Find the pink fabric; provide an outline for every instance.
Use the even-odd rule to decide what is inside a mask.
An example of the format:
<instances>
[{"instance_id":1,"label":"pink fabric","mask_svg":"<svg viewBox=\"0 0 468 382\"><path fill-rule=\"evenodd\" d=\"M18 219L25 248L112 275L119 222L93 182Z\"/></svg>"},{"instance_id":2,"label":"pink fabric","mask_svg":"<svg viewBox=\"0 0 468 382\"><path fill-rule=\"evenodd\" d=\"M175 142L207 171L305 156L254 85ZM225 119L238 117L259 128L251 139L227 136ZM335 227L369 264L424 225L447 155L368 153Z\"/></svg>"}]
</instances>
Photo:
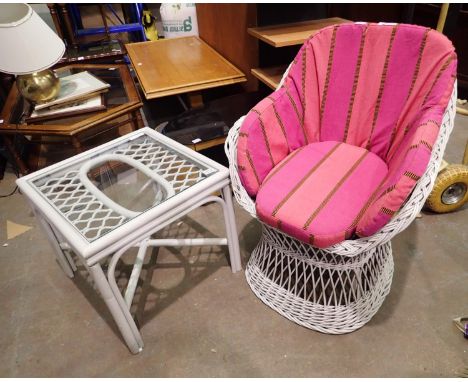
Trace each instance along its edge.
<instances>
[{"instance_id":1,"label":"pink fabric","mask_svg":"<svg viewBox=\"0 0 468 382\"><path fill-rule=\"evenodd\" d=\"M343 102L343 99L350 99L353 87L354 77L363 30L363 25L350 25L346 28L337 28L336 39L329 81L332 86L329 86L328 92L324 109L323 108L322 127L327 127L321 131L320 136L321 141L326 141L330 140L343 141L344 133L349 106L349 102Z\"/></svg>"},{"instance_id":2,"label":"pink fabric","mask_svg":"<svg viewBox=\"0 0 468 382\"><path fill-rule=\"evenodd\" d=\"M240 178L247 192L253 197L257 194L260 184L273 167L291 151L305 145L304 135L299 125L301 120L293 109L293 101L299 114L303 112L299 97L292 90L286 93L286 89L281 89L263 100L248 113L240 130L237 150L238 154L238 165Z\"/></svg>"},{"instance_id":3,"label":"pink fabric","mask_svg":"<svg viewBox=\"0 0 468 382\"><path fill-rule=\"evenodd\" d=\"M385 84L383 90L381 102L374 132L371 138L371 150L382 158L384 158L391 143L392 133L397 127L397 122L407 98L411 85L414 70L407 70L415 68L418 59L419 53L417 49L411 47L420 45L425 32L425 28L418 28L408 27L397 29L393 43L387 71Z\"/></svg>"},{"instance_id":4,"label":"pink fabric","mask_svg":"<svg viewBox=\"0 0 468 382\"><path fill-rule=\"evenodd\" d=\"M418 73L415 79L415 84L412 92L409 97L401 114L399 121L400 128L397 130L393 145L389 152L388 157L391 157L401 141L405 131L405 127L412 123L418 114L421 114L421 106L427 93L429 92L436 74L450 56L454 55L453 48L450 50L449 43L444 36L433 30L427 29L427 35L424 46L419 47L422 52L421 60ZM451 69L452 74L457 70Z\"/></svg>"},{"instance_id":5,"label":"pink fabric","mask_svg":"<svg viewBox=\"0 0 468 382\"><path fill-rule=\"evenodd\" d=\"M301 240L309 242L318 247L327 247L353 235L361 211L387 173L387 167L380 158L364 149L338 142L328 141L307 145L298 152L294 152L284 159L261 186L256 201L256 211L261 220Z\"/></svg>"},{"instance_id":6,"label":"pink fabric","mask_svg":"<svg viewBox=\"0 0 468 382\"><path fill-rule=\"evenodd\" d=\"M425 172L431 151L437 137L442 117L452 91L456 72L456 56L450 41L436 31L413 25L349 24L325 28L308 40L301 48L296 57L283 86L257 105L247 116L241 129L238 146L238 164L241 181L249 194L254 198L264 186L265 179L275 172L284 160L298 149L318 142L339 141L373 152L388 165L388 174L363 213L358 225L357 233L362 236L372 235L387 223L408 197L417 180ZM307 180L297 193L308 200L312 209L319 202L337 174L332 173L321 176L323 187ZM308 227L320 235L329 236L327 214L335 215L324 206ZM302 220L306 213L299 204L286 210ZM350 163L334 153L337 168L345 168ZM285 223L289 233L305 239L304 233ZM314 163L303 156L310 151L304 149L296 156L304 159L306 168ZM260 218L272 224L278 223L275 219L259 211ZM294 180L294 174L285 174ZM336 195L343 193L340 187ZM324 233L320 227L327 227ZM269 200L264 194L263 201Z\"/></svg>"},{"instance_id":7,"label":"pink fabric","mask_svg":"<svg viewBox=\"0 0 468 382\"><path fill-rule=\"evenodd\" d=\"M443 92L437 85L432 89L434 93L439 92L438 104L424 111L421 117L415 120L407 136L402 139L392 158L388 159L389 171L385 184L379 190L377 198L370 206L358 225L356 233L363 237L372 235L388 223L394 214L403 204L414 187L417 181L424 173L429 162L433 147L437 138L444 111L452 93L455 67L449 66L438 82L446 88ZM416 178L408 176L408 173L415 174ZM429 97L433 103L432 93Z\"/></svg>"},{"instance_id":8,"label":"pink fabric","mask_svg":"<svg viewBox=\"0 0 468 382\"><path fill-rule=\"evenodd\" d=\"M388 26L383 27L375 25L363 25L365 36L362 60L359 75L348 132L348 137L346 141L348 143L363 147L367 145L374 116L375 108L379 92L379 88L388 47L390 42L392 27Z\"/></svg>"}]
</instances>

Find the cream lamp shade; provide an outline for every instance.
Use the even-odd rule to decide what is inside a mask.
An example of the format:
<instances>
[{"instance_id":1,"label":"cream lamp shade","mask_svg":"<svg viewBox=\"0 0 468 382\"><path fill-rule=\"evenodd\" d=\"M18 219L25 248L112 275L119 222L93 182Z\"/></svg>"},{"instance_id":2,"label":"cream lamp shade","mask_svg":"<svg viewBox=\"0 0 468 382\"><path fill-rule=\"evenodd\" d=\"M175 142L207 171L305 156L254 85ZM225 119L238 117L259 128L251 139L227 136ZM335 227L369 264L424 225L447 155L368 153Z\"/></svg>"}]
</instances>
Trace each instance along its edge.
<instances>
[{"instance_id":1,"label":"cream lamp shade","mask_svg":"<svg viewBox=\"0 0 468 382\"><path fill-rule=\"evenodd\" d=\"M0 4L0 71L6 73L19 75L24 74L28 74L41 71L50 67L60 60L63 55L65 50L65 46L63 42L56 34L33 10L28 4Z\"/></svg>"}]
</instances>

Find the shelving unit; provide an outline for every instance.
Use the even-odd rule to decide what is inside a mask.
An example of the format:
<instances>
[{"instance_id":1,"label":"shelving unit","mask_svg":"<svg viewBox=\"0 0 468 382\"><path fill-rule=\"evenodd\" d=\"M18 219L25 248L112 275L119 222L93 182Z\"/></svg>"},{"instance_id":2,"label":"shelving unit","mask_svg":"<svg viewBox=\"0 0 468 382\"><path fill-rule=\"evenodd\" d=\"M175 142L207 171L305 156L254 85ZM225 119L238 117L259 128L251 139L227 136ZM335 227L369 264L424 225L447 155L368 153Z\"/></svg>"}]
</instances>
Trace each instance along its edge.
<instances>
[{"instance_id":1,"label":"shelving unit","mask_svg":"<svg viewBox=\"0 0 468 382\"><path fill-rule=\"evenodd\" d=\"M310 20L301 22L268 26L262 27L248 28L248 33L269 44L276 48L303 44L308 38L316 33L321 29L331 25L346 23L350 21L337 17L315 20Z\"/></svg>"},{"instance_id":2,"label":"shelving unit","mask_svg":"<svg viewBox=\"0 0 468 382\"><path fill-rule=\"evenodd\" d=\"M284 73L287 68L287 65L282 65L278 66L264 68L259 68L251 69L251 73L257 78L268 86L272 89L275 90L279 84L282 77Z\"/></svg>"},{"instance_id":3,"label":"shelving unit","mask_svg":"<svg viewBox=\"0 0 468 382\"><path fill-rule=\"evenodd\" d=\"M276 48L286 47L303 44L309 38L323 28L332 25L346 23L351 21L342 18L334 17L330 18L304 21L293 23L272 25L268 26L248 28L248 33L262 41ZM272 89L276 89L288 65L281 65L272 67L260 68L255 68L251 69L251 73L262 82Z\"/></svg>"}]
</instances>

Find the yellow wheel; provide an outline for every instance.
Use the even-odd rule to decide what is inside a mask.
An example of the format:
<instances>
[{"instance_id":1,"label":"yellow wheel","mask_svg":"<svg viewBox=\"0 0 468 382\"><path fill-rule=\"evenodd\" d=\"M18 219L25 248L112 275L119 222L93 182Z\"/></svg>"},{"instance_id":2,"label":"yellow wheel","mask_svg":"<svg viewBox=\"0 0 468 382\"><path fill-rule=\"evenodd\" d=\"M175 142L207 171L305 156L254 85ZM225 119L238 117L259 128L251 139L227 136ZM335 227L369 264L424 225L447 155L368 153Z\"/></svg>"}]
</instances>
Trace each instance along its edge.
<instances>
[{"instance_id":1,"label":"yellow wheel","mask_svg":"<svg viewBox=\"0 0 468 382\"><path fill-rule=\"evenodd\" d=\"M454 211L464 205L468 200L468 166L457 164L450 164L437 176L434 187L426 202L426 206L431 210L438 213L442 213Z\"/></svg>"}]
</instances>

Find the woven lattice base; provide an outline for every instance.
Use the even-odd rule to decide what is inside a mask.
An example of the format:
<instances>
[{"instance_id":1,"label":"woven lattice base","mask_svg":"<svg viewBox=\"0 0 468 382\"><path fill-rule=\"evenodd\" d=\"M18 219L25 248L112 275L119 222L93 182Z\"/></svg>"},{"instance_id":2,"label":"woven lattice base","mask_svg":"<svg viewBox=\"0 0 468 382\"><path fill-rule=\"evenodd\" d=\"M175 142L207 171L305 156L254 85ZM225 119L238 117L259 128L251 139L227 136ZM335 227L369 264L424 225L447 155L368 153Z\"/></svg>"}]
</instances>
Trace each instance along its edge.
<instances>
[{"instance_id":1,"label":"woven lattice base","mask_svg":"<svg viewBox=\"0 0 468 382\"><path fill-rule=\"evenodd\" d=\"M263 302L288 319L302 326L325 333L340 334L351 332L361 327L370 320L382 304L390 289L394 267L390 242L377 246L371 250L352 257L332 254L305 244L267 226L263 225L262 238L252 254L246 269L246 278L252 290Z\"/></svg>"}]
</instances>

